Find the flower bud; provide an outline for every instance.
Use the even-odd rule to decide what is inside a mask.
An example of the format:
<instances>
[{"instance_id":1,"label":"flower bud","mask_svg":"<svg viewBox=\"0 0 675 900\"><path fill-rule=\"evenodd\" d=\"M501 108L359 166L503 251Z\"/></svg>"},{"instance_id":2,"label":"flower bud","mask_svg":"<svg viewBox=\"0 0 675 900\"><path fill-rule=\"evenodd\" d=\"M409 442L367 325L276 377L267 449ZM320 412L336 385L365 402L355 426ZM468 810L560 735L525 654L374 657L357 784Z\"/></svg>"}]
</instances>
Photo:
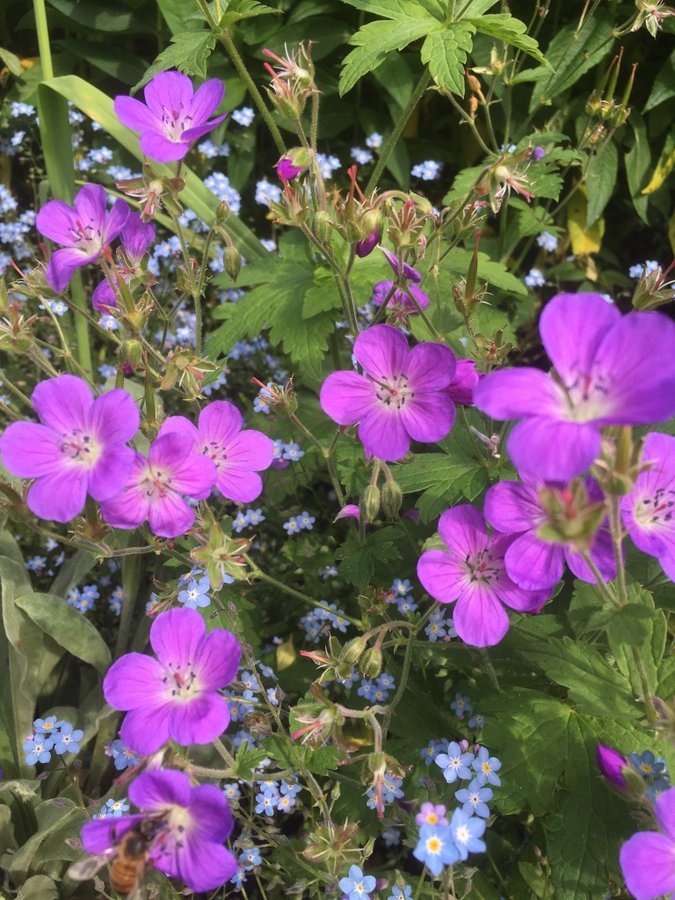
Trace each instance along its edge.
<instances>
[{"instance_id":1,"label":"flower bud","mask_svg":"<svg viewBox=\"0 0 675 900\"><path fill-rule=\"evenodd\" d=\"M143 360L143 351L142 346L138 340L132 339L127 339L121 345L118 351L118 359L120 363L125 369L125 374L128 367L130 375L141 367Z\"/></svg>"},{"instance_id":2,"label":"flower bud","mask_svg":"<svg viewBox=\"0 0 675 900\"><path fill-rule=\"evenodd\" d=\"M382 651L374 647L365 651L359 663L359 669L365 678L375 678L381 673L383 664L383 656Z\"/></svg>"},{"instance_id":3,"label":"flower bud","mask_svg":"<svg viewBox=\"0 0 675 900\"><path fill-rule=\"evenodd\" d=\"M331 216L325 211L321 210L316 213L314 220L314 231L318 239L323 243L329 243L332 237L333 230Z\"/></svg>"},{"instance_id":4,"label":"flower bud","mask_svg":"<svg viewBox=\"0 0 675 900\"><path fill-rule=\"evenodd\" d=\"M241 266L241 255L232 243L225 247L223 255L223 264L226 273L236 282Z\"/></svg>"},{"instance_id":5,"label":"flower bud","mask_svg":"<svg viewBox=\"0 0 675 900\"><path fill-rule=\"evenodd\" d=\"M360 636L349 641L342 650L339 659L339 663L350 667L356 663L366 649L367 645L367 641L361 636Z\"/></svg>"},{"instance_id":6,"label":"flower bud","mask_svg":"<svg viewBox=\"0 0 675 900\"><path fill-rule=\"evenodd\" d=\"M387 480L384 484L381 491L381 503L383 511L386 517L390 519L394 519L398 516L402 503L402 491L398 483L393 480Z\"/></svg>"},{"instance_id":7,"label":"flower bud","mask_svg":"<svg viewBox=\"0 0 675 900\"><path fill-rule=\"evenodd\" d=\"M362 496L360 505L362 521L366 524L370 524L376 520L380 507L380 491L376 484L369 484L365 489Z\"/></svg>"}]
</instances>

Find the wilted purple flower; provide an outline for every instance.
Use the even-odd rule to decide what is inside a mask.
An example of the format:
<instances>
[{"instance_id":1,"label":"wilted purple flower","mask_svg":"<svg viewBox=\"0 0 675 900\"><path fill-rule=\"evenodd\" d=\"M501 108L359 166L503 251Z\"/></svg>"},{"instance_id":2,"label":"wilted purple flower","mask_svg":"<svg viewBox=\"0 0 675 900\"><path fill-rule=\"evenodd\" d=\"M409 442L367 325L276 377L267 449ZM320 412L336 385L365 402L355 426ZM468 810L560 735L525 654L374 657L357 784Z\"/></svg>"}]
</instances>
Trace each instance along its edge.
<instances>
[{"instance_id":1,"label":"wilted purple flower","mask_svg":"<svg viewBox=\"0 0 675 900\"><path fill-rule=\"evenodd\" d=\"M299 166L294 164L293 160L289 157L284 156L276 163L276 171L277 175L281 181L287 181L292 180L304 171L305 166Z\"/></svg>"},{"instance_id":2,"label":"wilted purple flower","mask_svg":"<svg viewBox=\"0 0 675 900\"><path fill-rule=\"evenodd\" d=\"M357 242L354 246L355 254L361 258L367 257L375 248L379 242L381 237L381 231L379 226L375 226L367 237Z\"/></svg>"},{"instance_id":3,"label":"wilted purple flower","mask_svg":"<svg viewBox=\"0 0 675 900\"><path fill-rule=\"evenodd\" d=\"M113 664L104 678L103 689L106 702L115 709L127 712L120 730L120 738L131 751L144 755L153 753L171 739L183 745L211 743L229 726L230 716L227 700L218 692L235 678L241 653L239 643L233 634L219 627L207 634L202 616L195 609L177 608L158 614L150 628L150 644L158 659L139 653L127 653Z\"/></svg>"},{"instance_id":4,"label":"wilted purple flower","mask_svg":"<svg viewBox=\"0 0 675 900\"><path fill-rule=\"evenodd\" d=\"M450 431L454 418L454 405L443 392L453 378L455 370L455 356L445 345L423 342L410 349L406 337L395 328L387 325L376 325L360 333L354 344L354 356L364 371L363 375L350 371L340 371L330 374L323 383L320 394L320 402L324 411L341 426L359 423L358 433L366 452L388 461L400 460L408 451L411 440L430 442L442 440Z\"/></svg>"},{"instance_id":5,"label":"wilted purple flower","mask_svg":"<svg viewBox=\"0 0 675 900\"><path fill-rule=\"evenodd\" d=\"M145 104L131 97L120 95L115 98L114 107L117 116L123 125L140 133L140 147L146 156L164 163L182 159L188 152L194 142L212 130L225 119L225 115L209 118L223 99L224 85L219 79L208 80L194 92L191 80L185 75L176 71L158 73L144 88Z\"/></svg>"},{"instance_id":6,"label":"wilted purple flower","mask_svg":"<svg viewBox=\"0 0 675 900\"><path fill-rule=\"evenodd\" d=\"M194 510L184 501L184 496L200 499L207 498L216 481L217 471L212 461L193 451L193 438L180 434L169 434L157 438L150 446L148 458L136 453L131 473L123 490L101 505L101 512L104 520L114 527L130 530L136 528L147 520L153 533L166 538L173 538L185 533L193 524L195 516Z\"/></svg>"},{"instance_id":7,"label":"wilted purple flower","mask_svg":"<svg viewBox=\"0 0 675 900\"><path fill-rule=\"evenodd\" d=\"M156 233L154 225L150 222L144 223L138 212L131 211L120 234L122 249L119 271L123 279L128 283L140 272L140 264L145 254L155 238ZM110 308L117 308L118 304L115 291L107 279L103 279L97 286L92 295L92 306L100 312L106 313Z\"/></svg>"},{"instance_id":8,"label":"wilted purple flower","mask_svg":"<svg viewBox=\"0 0 675 900\"><path fill-rule=\"evenodd\" d=\"M18 422L9 425L0 439L0 454L6 468L17 477L36 479L27 496L28 507L40 518L66 523L83 511L87 494L102 502L117 494L124 486L131 471L135 454L126 444L139 428L140 416L133 398L123 389L114 389L95 399L85 381L69 373L38 383L32 394L32 403L42 423Z\"/></svg>"},{"instance_id":9,"label":"wilted purple flower","mask_svg":"<svg viewBox=\"0 0 675 900\"><path fill-rule=\"evenodd\" d=\"M406 290L395 286L395 282L391 280L386 280L377 283L374 287L371 299L376 306L381 306L389 296L387 307L397 318L405 319L410 315L418 315L418 309ZM421 310L426 310L430 303L428 295L412 282L407 288Z\"/></svg>"},{"instance_id":10,"label":"wilted purple flower","mask_svg":"<svg viewBox=\"0 0 675 900\"><path fill-rule=\"evenodd\" d=\"M469 359L457 359L456 364L455 376L446 390L447 394L454 403L459 405L468 406L473 404L473 390L480 380L484 377L483 373L478 372L474 361Z\"/></svg>"},{"instance_id":11,"label":"wilted purple flower","mask_svg":"<svg viewBox=\"0 0 675 900\"><path fill-rule=\"evenodd\" d=\"M333 521L335 522L344 518L353 518L360 521L360 508L358 504L346 504L335 517Z\"/></svg>"},{"instance_id":12,"label":"wilted purple flower","mask_svg":"<svg viewBox=\"0 0 675 900\"><path fill-rule=\"evenodd\" d=\"M52 200L45 204L36 216L36 227L39 232L63 247L51 255L46 271L47 281L55 291L61 291L68 285L76 269L96 261L100 256L104 248L114 240L123 228L129 214L129 208L124 200L118 198L108 212L106 204L106 191L101 185L87 184L80 189L74 199L73 207L60 200Z\"/></svg>"},{"instance_id":13,"label":"wilted purple flower","mask_svg":"<svg viewBox=\"0 0 675 900\"><path fill-rule=\"evenodd\" d=\"M269 468L273 460L274 448L272 440L262 433L252 429L242 429L243 417L237 408L229 401L213 401L201 410L197 428L183 416L168 417L160 430L159 437L169 434L180 434L192 439L194 451L204 455L213 461L217 471L216 489L226 498L236 502L247 503L257 498L262 493L262 480L258 472Z\"/></svg>"},{"instance_id":14,"label":"wilted purple flower","mask_svg":"<svg viewBox=\"0 0 675 900\"><path fill-rule=\"evenodd\" d=\"M650 467L639 474L633 489L623 500L621 509L624 524L633 541L640 550L658 559L664 571L671 581L675 581L675 437L654 432L649 434L645 440L641 462Z\"/></svg>"},{"instance_id":15,"label":"wilted purple flower","mask_svg":"<svg viewBox=\"0 0 675 900\"><path fill-rule=\"evenodd\" d=\"M617 425L640 425L663 421L675 413L675 323L659 312L636 312L623 316L597 293L558 294L546 306L541 316L539 329L542 341L555 368L552 376L532 367L498 371L481 380L474 390L474 404L495 419L520 419L510 434L507 448L518 470L545 481L567 481L588 469L600 451L601 427Z\"/></svg>"},{"instance_id":16,"label":"wilted purple flower","mask_svg":"<svg viewBox=\"0 0 675 900\"><path fill-rule=\"evenodd\" d=\"M472 505L464 504L445 511L440 518L438 530L448 550L429 550L423 553L418 562L417 574L425 590L440 603L457 603L453 612L453 620L458 636L472 646L489 646L499 643L508 630L509 620L502 604L521 612L538 612L551 592L525 590L513 582L505 570L504 555L514 540L512 535L489 534L483 516Z\"/></svg>"},{"instance_id":17,"label":"wilted purple flower","mask_svg":"<svg viewBox=\"0 0 675 900\"><path fill-rule=\"evenodd\" d=\"M149 838L149 861L157 870L182 881L192 890L198 893L215 890L229 880L237 869L236 858L222 845L233 829L233 818L223 792L214 785L191 786L189 777L185 773L171 770L142 772L129 786L129 798L143 813L86 822L82 830L82 843L84 850L91 854L113 856L123 837L133 828Z\"/></svg>"},{"instance_id":18,"label":"wilted purple flower","mask_svg":"<svg viewBox=\"0 0 675 900\"><path fill-rule=\"evenodd\" d=\"M619 858L620 864L628 889L637 900L652 900L663 895L671 895L675 890L675 787L660 794L655 801L655 815L662 832L649 831L637 833L622 845Z\"/></svg>"},{"instance_id":19,"label":"wilted purple flower","mask_svg":"<svg viewBox=\"0 0 675 900\"><path fill-rule=\"evenodd\" d=\"M504 559L507 574L519 586L528 590L550 589L562 578L565 561L576 577L588 583L596 583L596 579L580 553L573 549L573 545L548 541L538 536L539 529L550 522L549 516L540 496L541 484L504 481L492 486L485 496L485 516L490 525L498 531L516 537L506 551ZM611 537L606 527L596 531L590 550L590 556L605 580L610 581L616 577L616 565Z\"/></svg>"},{"instance_id":20,"label":"wilted purple flower","mask_svg":"<svg viewBox=\"0 0 675 900\"><path fill-rule=\"evenodd\" d=\"M407 280L411 281L418 285L422 280L422 276L416 269L405 262L401 263L396 255L383 247L382 251L391 267L396 275L402 276Z\"/></svg>"},{"instance_id":21,"label":"wilted purple flower","mask_svg":"<svg viewBox=\"0 0 675 900\"><path fill-rule=\"evenodd\" d=\"M627 792L628 787L623 772L623 768L630 768L629 762L625 756L615 749L598 743L596 750L596 757L598 766L603 776L622 792Z\"/></svg>"}]
</instances>

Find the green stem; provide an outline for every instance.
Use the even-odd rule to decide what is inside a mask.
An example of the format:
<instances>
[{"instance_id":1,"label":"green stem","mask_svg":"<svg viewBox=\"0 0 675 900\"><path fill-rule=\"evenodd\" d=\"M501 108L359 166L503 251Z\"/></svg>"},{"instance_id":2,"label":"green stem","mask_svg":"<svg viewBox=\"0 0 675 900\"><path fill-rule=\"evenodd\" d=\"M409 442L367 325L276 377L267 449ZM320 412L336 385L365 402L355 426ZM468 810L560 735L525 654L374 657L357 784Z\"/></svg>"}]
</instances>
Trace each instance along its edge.
<instances>
[{"instance_id":1,"label":"green stem","mask_svg":"<svg viewBox=\"0 0 675 900\"><path fill-rule=\"evenodd\" d=\"M285 155L286 147L282 136L261 94L246 67L229 32L224 29L219 34L220 39L228 53L235 68L245 83L250 94L269 130L280 155Z\"/></svg>"},{"instance_id":2,"label":"green stem","mask_svg":"<svg viewBox=\"0 0 675 900\"><path fill-rule=\"evenodd\" d=\"M32 407L31 401L20 389L15 386L2 369L0 369L0 379L2 382L2 386L15 396L22 404L28 407Z\"/></svg>"},{"instance_id":3,"label":"green stem","mask_svg":"<svg viewBox=\"0 0 675 900\"><path fill-rule=\"evenodd\" d=\"M39 52L43 76L45 80L53 78L54 74L45 4L44 0L34 0L33 4L36 23L36 28Z\"/></svg>"},{"instance_id":4,"label":"green stem","mask_svg":"<svg viewBox=\"0 0 675 900\"><path fill-rule=\"evenodd\" d=\"M492 156L494 152L487 145L484 141L477 128L475 121L454 98L449 92L445 92L446 97L465 123L468 125L475 139L485 154Z\"/></svg>"},{"instance_id":5,"label":"green stem","mask_svg":"<svg viewBox=\"0 0 675 900\"><path fill-rule=\"evenodd\" d=\"M656 722L657 716L651 698L651 692L649 686L649 682L645 667L638 648L632 645L631 650L632 657L639 677L642 694L643 705L647 719L652 726Z\"/></svg>"},{"instance_id":6,"label":"green stem","mask_svg":"<svg viewBox=\"0 0 675 900\"><path fill-rule=\"evenodd\" d=\"M622 549L623 533L620 509L620 498L612 494L609 498L609 520L615 560L617 571L616 586L617 584L617 601L619 606L624 606L628 603L626 577Z\"/></svg>"},{"instance_id":7,"label":"green stem","mask_svg":"<svg viewBox=\"0 0 675 900\"><path fill-rule=\"evenodd\" d=\"M396 122L393 130L384 143L381 154L365 189L365 194L370 194L377 184L409 119L423 95L431 80L430 71L426 68L416 87L413 91L406 106Z\"/></svg>"}]
</instances>

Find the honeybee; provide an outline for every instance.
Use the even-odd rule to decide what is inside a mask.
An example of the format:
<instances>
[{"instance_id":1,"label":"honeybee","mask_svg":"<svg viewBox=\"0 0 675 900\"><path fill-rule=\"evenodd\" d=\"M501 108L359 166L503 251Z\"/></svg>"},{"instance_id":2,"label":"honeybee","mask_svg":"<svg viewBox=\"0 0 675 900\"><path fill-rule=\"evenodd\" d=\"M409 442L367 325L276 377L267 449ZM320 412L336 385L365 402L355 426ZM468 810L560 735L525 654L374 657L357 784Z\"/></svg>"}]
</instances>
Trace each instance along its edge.
<instances>
[{"instance_id":1,"label":"honeybee","mask_svg":"<svg viewBox=\"0 0 675 900\"><path fill-rule=\"evenodd\" d=\"M82 881L92 879L105 864L112 863L110 877L111 887L118 893L126 896L131 900L138 900L141 896L141 884L147 860L153 842L166 827L166 820L162 817L148 817L140 821L117 840L113 826L113 837L114 845L102 853L90 856L71 865L67 873L73 880Z\"/></svg>"}]
</instances>

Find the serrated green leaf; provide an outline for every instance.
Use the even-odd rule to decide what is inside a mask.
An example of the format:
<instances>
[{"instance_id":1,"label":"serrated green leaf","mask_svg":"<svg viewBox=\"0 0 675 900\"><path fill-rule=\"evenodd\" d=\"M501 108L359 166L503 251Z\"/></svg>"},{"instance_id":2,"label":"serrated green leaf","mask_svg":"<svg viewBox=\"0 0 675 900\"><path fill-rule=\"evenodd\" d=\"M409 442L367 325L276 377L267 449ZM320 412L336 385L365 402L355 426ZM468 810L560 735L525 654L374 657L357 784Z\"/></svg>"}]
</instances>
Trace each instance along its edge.
<instances>
[{"instance_id":1,"label":"serrated green leaf","mask_svg":"<svg viewBox=\"0 0 675 900\"><path fill-rule=\"evenodd\" d=\"M632 583L627 589L629 602L626 606L614 611L607 627L607 632L609 644L619 669L628 680L635 696L643 696L643 686L635 661L634 653L638 652L642 670L647 681L649 694L656 694L661 675L661 663L664 655L667 630L665 613L655 608L653 597L645 588Z\"/></svg>"},{"instance_id":2,"label":"serrated green leaf","mask_svg":"<svg viewBox=\"0 0 675 900\"><path fill-rule=\"evenodd\" d=\"M343 0L348 4L360 10L395 21L408 18L429 19L428 15L422 4L411 0Z\"/></svg>"},{"instance_id":3,"label":"serrated green leaf","mask_svg":"<svg viewBox=\"0 0 675 900\"><path fill-rule=\"evenodd\" d=\"M641 194L641 189L644 184L651 165L651 149L644 121L640 115L633 111L628 121L634 136L634 142L632 147L624 156L624 160L627 180L633 206L643 222L648 225L647 209L649 201L647 197Z\"/></svg>"},{"instance_id":4,"label":"serrated green leaf","mask_svg":"<svg viewBox=\"0 0 675 900\"><path fill-rule=\"evenodd\" d=\"M385 564L398 558L398 552L394 542L397 535L397 530L392 525L366 533L366 539L362 540L351 534L347 539L336 551L336 557L342 561L339 567L340 576L363 591L373 577L377 564Z\"/></svg>"},{"instance_id":5,"label":"serrated green leaf","mask_svg":"<svg viewBox=\"0 0 675 900\"><path fill-rule=\"evenodd\" d=\"M76 657L94 666L101 674L105 674L111 663L111 657L109 648L94 625L85 617L60 597L32 592L16 597L16 605L44 632L49 635L62 647Z\"/></svg>"},{"instance_id":6,"label":"serrated green leaf","mask_svg":"<svg viewBox=\"0 0 675 900\"><path fill-rule=\"evenodd\" d=\"M169 46L158 55L143 77L133 88L132 92L137 91L150 81L157 73L166 71L170 69L176 69L190 76L207 77L207 62L216 45L216 37L211 31L189 31L173 35Z\"/></svg>"},{"instance_id":7,"label":"serrated green leaf","mask_svg":"<svg viewBox=\"0 0 675 900\"><path fill-rule=\"evenodd\" d=\"M589 164L584 180L587 198L586 228L592 227L602 214L616 187L616 182L618 167L618 153L615 145L611 142L607 142L593 158Z\"/></svg>"},{"instance_id":8,"label":"serrated green leaf","mask_svg":"<svg viewBox=\"0 0 675 900\"><path fill-rule=\"evenodd\" d=\"M531 56L539 62L550 68L538 45L536 40L527 35L527 26L523 22L508 13L483 15L475 19L462 17L462 21L469 21L474 25L477 31L516 47Z\"/></svg>"},{"instance_id":9,"label":"serrated green leaf","mask_svg":"<svg viewBox=\"0 0 675 900\"><path fill-rule=\"evenodd\" d=\"M478 252L478 276L480 280L486 282L493 287L511 293L519 295L527 295L527 290L521 279L517 278L500 262L493 260L485 253ZM469 251L459 248L453 248L443 262L443 268L466 277L473 254Z\"/></svg>"},{"instance_id":10,"label":"serrated green leaf","mask_svg":"<svg viewBox=\"0 0 675 900\"><path fill-rule=\"evenodd\" d=\"M393 468L394 476L404 494L422 491L422 495L416 504L425 522L435 517L444 509L460 501L476 499L489 484L488 476L485 468L479 460L469 458L455 459L445 453L429 453L422 454L407 462L396 464Z\"/></svg>"},{"instance_id":11,"label":"serrated green leaf","mask_svg":"<svg viewBox=\"0 0 675 900\"><path fill-rule=\"evenodd\" d=\"M341 299L331 271L325 268L315 269L313 285L306 292L303 299L302 312L303 319L310 318L320 313L342 308Z\"/></svg>"},{"instance_id":12,"label":"serrated green leaf","mask_svg":"<svg viewBox=\"0 0 675 900\"><path fill-rule=\"evenodd\" d=\"M401 18L394 21L379 21L368 23L352 36L350 43L356 46L344 59L339 81L339 92L341 96L348 92L363 76L377 68L384 60L387 54L394 50L401 50L413 41L423 37L428 31L432 20L428 19Z\"/></svg>"},{"instance_id":13,"label":"serrated green leaf","mask_svg":"<svg viewBox=\"0 0 675 900\"><path fill-rule=\"evenodd\" d=\"M238 748L235 758L235 777L245 780L250 780L251 773L255 770L266 757L268 752L264 749L251 747L246 740Z\"/></svg>"},{"instance_id":14,"label":"serrated green leaf","mask_svg":"<svg viewBox=\"0 0 675 900\"><path fill-rule=\"evenodd\" d=\"M281 10L270 7L255 0L230 0L230 2L224 4L224 11L219 23L220 27L228 27L233 24L244 19L255 18L260 16L272 14L277 15L281 15Z\"/></svg>"},{"instance_id":15,"label":"serrated green leaf","mask_svg":"<svg viewBox=\"0 0 675 900\"><path fill-rule=\"evenodd\" d=\"M429 34L422 45L421 56L423 62L428 64L430 73L438 85L445 90L463 97L465 90L465 79L464 70L468 54L471 50L476 29L472 22L462 20L443 27Z\"/></svg>"}]
</instances>

